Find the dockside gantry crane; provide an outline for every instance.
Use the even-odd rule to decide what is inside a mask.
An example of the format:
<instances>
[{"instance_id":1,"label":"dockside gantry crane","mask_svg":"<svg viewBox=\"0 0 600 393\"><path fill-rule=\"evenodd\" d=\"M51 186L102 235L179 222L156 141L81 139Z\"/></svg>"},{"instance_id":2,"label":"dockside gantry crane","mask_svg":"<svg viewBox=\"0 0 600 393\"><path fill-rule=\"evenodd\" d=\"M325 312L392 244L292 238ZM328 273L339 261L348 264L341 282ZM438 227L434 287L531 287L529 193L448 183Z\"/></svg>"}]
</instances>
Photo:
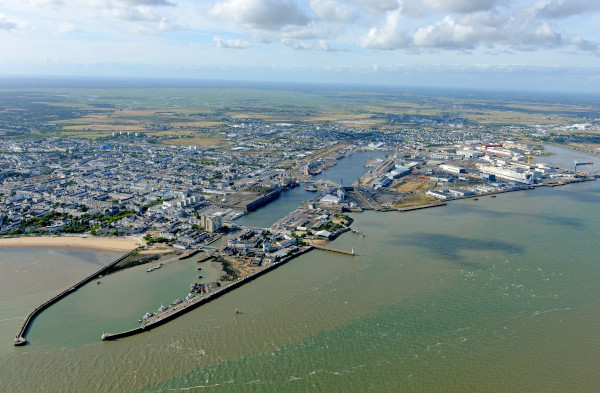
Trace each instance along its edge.
<instances>
[{"instance_id":1,"label":"dockside gantry crane","mask_svg":"<svg viewBox=\"0 0 600 393\"><path fill-rule=\"evenodd\" d=\"M578 166L590 166L594 164L591 162L581 162L575 161L574 172L574 176L577 177L577 170ZM586 174L587 176L587 171Z\"/></svg>"}]
</instances>

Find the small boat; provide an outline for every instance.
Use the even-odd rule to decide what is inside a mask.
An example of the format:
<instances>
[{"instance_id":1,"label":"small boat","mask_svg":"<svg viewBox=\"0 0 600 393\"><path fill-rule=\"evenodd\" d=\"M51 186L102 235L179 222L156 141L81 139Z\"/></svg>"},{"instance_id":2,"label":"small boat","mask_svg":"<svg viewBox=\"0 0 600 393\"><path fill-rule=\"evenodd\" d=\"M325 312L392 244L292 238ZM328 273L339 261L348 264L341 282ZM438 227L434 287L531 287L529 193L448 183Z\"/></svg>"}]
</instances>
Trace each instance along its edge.
<instances>
[{"instance_id":1,"label":"small boat","mask_svg":"<svg viewBox=\"0 0 600 393\"><path fill-rule=\"evenodd\" d=\"M162 305L158 308L157 313L157 314L162 312L166 310L167 310L167 306L166 308L165 306L161 304Z\"/></svg>"},{"instance_id":2,"label":"small boat","mask_svg":"<svg viewBox=\"0 0 600 393\"><path fill-rule=\"evenodd\" d=\"M177 298L177 299L174 300L173 305L177 305L183 302L181 300Z\"/></svg>"},{"instance_id":3,"label":"small boat","mask_svg":"<svg viewBox=\"0 0 600 393\"><path fill-rule=\"evenodd\" d=\"M316 192L319 190L314 186L308 186L304 188L306 190L304 191L312 192Z\"/></svg>"},{"instance_id":4,"label":"small boat","mask_svg":"<svg viewBox=\"0 0 600 393\"><path fill-rule=\"evenodd\" d=\"M156 268L152 267L148 269L147 268L147 272L151 272L155 270L154 269Z\"/></svg>"},{"instance_id":5,"label":"small boat","mask_svg":"<svg viewBox=\"0 0 600 393\"><path fill-rule=\"evenodd\" d=\"M159 265L154 266L155 271L156 269L160 269L162 267L162 263L157 264Z\"/></svg>"},{"instance_id":6,"label":"small boat","mask_svg":"<svg viewBox=\"0 0 600 393\"><path fill-rule=\"evenodd\" d=\"M193 298L194 296L195 298L195 294L191 292L186 296L185 300L189 300Z\"/></svg>"},{"instance_id":7,"label":"small boat","mask_svg":"<svg viewBox=\"0 0 600 393\"><path fill-rule=\"evenodd\" d=\"M146 313L145 313L143 317L139 319L139 322L142 322L153 316L154 315L148 312Z\"/></svg>"}]
</instances>

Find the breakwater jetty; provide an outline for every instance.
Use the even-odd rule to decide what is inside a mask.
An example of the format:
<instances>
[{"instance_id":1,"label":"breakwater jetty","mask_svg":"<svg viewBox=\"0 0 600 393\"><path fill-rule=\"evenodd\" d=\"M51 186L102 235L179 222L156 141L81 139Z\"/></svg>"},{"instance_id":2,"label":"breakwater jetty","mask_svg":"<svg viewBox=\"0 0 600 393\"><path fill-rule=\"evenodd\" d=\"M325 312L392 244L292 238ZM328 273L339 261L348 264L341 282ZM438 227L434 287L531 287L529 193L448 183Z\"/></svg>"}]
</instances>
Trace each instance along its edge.
<instances>
[{"instance_id":1,"label":"breakwater jetty","mask_svg":"<svg viewBox=\"0 0 600 393\"><path fill-rule=\"evenodd\" d=\"M137 251L137 248L124 255L87 277L42 304L33 310L26 318L19 332L14 339L14 345L17 346L25 345L27 342L25 338L26 334L34 320L42 311L49 307L86 284L98 278L108 272L116 265Z\"/></svg>"},{"instance_id":2,"label":"breakwater jetty","mask_svg":"<svg viewBox=\"0 0 600 393\"><path fill-rule=\"evenodd\" d=\"M245 284L254 280L270 271L275 269L285 264L295 258L316 248L312 246L305 246L295 253L285 257L278 261L254 273L239 279L224 287L206 296L196 296L164 311L150 318L137 328L117 333L103 333L101 339L105 341L115 340L139 334L164 324L200 306L220 297Z\"/></svg>"},{"instance_id":3,"label":"breakwater jetty","mask_svg":"<svg viewBox=\"0 0 600 393\"><path fill-rule=\"evenodd\" d=\"M338 249L333 248L324 246L319 246L315 245L314 248L320 250L326 251L343 254L353 256L355 255L354 250L350 251Z\"/></svg>"}]
</instances>

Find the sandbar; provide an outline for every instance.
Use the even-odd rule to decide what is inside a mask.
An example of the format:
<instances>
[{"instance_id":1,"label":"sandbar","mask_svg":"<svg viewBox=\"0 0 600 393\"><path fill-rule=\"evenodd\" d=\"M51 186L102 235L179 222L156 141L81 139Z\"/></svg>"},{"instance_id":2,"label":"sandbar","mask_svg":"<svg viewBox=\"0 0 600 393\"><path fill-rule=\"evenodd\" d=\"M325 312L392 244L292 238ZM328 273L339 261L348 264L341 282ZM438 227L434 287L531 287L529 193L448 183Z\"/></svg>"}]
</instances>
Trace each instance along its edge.
<instances>
[{"instance_id":1,"label":"sandbar","mask_svg":"<svg viewBox=\"0 0 600 393\"><path fill-rule=\"evenodd\" d=\"M132 237L99 237L89 236L85 237L79 236L24 236L22 237L0 238L0 247L74 247L89 248L114 251L130 251L141 245L146 244L143 240Z\"/></svg>"}]
</instances>

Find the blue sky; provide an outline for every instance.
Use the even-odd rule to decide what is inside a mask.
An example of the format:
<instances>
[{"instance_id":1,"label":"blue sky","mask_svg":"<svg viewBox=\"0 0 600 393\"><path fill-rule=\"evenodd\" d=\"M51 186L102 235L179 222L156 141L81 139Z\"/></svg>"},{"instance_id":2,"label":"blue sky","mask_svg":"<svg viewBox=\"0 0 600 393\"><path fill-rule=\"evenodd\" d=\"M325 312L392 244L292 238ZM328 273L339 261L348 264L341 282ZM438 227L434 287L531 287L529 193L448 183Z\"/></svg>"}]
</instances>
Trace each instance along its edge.
<instances>
[{"instance_id":1,"label":"blue sky","mask_svg":"<svg viewBox=\"0 0 600 393\"><path fill-rule=\"evenodd\" d=\"M364 83L410 86L472 87L547 90L600 91L600 0L266 0L0 0L0 75L136 76L140 77Z\"/></svg>"}]
</instances>

